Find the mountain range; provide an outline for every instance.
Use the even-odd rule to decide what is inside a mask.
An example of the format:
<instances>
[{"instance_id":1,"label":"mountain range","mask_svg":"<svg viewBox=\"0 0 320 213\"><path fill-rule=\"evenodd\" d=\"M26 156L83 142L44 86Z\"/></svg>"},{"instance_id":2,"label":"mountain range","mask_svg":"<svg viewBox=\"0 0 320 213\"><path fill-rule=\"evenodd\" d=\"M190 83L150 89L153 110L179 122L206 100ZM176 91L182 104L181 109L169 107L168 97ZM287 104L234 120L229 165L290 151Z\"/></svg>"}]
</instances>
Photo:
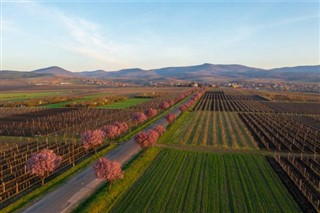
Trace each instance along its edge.
<instances>
[{"instance_id":1,"label":"mountain range","mask_svg":"<svg viewBox=\"0 0 320 213\"><path fill-rule=\"evenodd\" d=\"M59 77L78 78L86 78L105 79L115 81L141 82L144 81L167 80L172 79L192 81L213 81L221 79L248 79L246 80L255 79L273 79L291 81L320 82L320 65L308 66L285 67L272 69L263 69L234 64L232 65L212 64L206 63L202 65L174 67L168 67L157 69L145 70L137 68L118 70L120 71L112 71L98 70L94 71L72 72L57 66L49 67L27 72L23 71L17 71L1 70L1 79L35 78L61 76Z\"/></svg>"}]
</instances>

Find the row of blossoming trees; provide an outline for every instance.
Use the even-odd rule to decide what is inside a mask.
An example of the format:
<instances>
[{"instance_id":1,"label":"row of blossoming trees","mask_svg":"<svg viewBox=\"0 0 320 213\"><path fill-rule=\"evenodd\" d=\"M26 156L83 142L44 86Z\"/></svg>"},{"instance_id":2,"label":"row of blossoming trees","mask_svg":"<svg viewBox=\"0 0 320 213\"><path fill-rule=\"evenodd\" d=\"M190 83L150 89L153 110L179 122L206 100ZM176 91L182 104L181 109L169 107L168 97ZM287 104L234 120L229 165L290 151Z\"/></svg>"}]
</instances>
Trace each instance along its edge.
<instances>
[{"instance_id":1,"label":"row of blossoming trees","mask_svg":"<svg viewBox=\"0 0 320 213\"><path fill-rule=\"evenodd\" d=\"M127 122L115 122L112 124L108 124L100 129L90 130L85 130L81 135L81 139L84 149L87 150L93 149L96 154L97 149L103 144L105 139L110 141L124 134L129 130L129 126ZM62 158L49 149L45 149L37 153L32 154L26 163L27 169L30 173L41 178L42 185L46 177L51 173L58 168L61 163ZM170 99L159 104L158 109L150 108L147 109L143 112L135 112L132 116L132 121L137 125L142 123L158 114L159 112L167 109L188 96L194 92L194 89L183 93L174 99ZM111 181L116 177L122 177L121 166L118 162L109 161L111 160L101 158L95 165L97 176L105 178L109 181ZM135 137L135 141L144 149L155 144L160 136L164 133L165 129L162 125L157 125L154 129L138 133ZM176 116L175 114L169 113L166 117L169 123L171 123L175 120Z\"/></svg>"},{"instance_id":2,"label":"row of blossoming trees","mask_svg":"<svg viewBox=\"0 0 320 213\"><path fill-rule=\"evenodd\" d=\"M138 111L130 110L124 110L124 117L119 110L108 110L110 119L106 121L106 117L101 110L95 109L98 113L95 114L85 113L86 116L80 116L72 111L68 114L61 114L60 118L66 118L67 120L56 119L56 121L63 124L68 123L64 128L68 128L69 124L75 125L75 132L78 132L77 128L81 127L86 128L90 127L93 129L83 131L81 135L81 145L75 140L68 140L58 141L57 137L54 141L41 142L37 139L20 144L15 147L0 152L0 209L6 206L12 201L15 196L27 193L33 187L40 184L44 184L46 179L54 177L57 171L62 171L73 166L78 162L89 156L100 148L107 146L108 143L104 143L104 141L108 142L116 139L140 124L162 112L193 93L196 90L188 90L176 95L168 95L166 101L152 100L152 104L145 104L135 108ZM56 127L52 126L47 126L48 122L45 120L41 120L41 126L35 127L38 128L45 126L50 129ZM50 116L45 118L50 120ZM81 124L86 122L86 126ZM109 124L101 127L105 123ZM93 120L99 121L92 123Z\"/></svg>"},{"instance_id":3,"label":"row of blossoming trees","mask_svg":"<svg viewBox=\"0 0 320 213\"><path fill-rule=\"evenodd\" d=\"M85 130L82 134L81 138L83 146L86 150L93 148L96 153L98 147L102 144L105 138L111 140L122 135L130 129L126 122L116 122L105 126L101 129L93 130ZM54 153L52 150L45 149L38 153L33 155L27 162L27 167L31 174L39 176L44 184L44 178L51 172L52 172L60 165L62 158ZM120 163L104 158L100 158L94 165L97 177L106 179L109 183L114 180L123 177ZM161 125L158 125L148 131L142 131L135 135L134 139L136 143L140 145L142 149L146 150L147 148L156 144L160 136L166 131L165 127ZM132 120L137 123L141 123L154 116L158 113L157 109L150 108L145 110L145 112L137 112L133 114ZM178 108L182 112L191 107L205 92L204 88L197 93L188 101ZM175 100L169 100L160 104L159 108L163 110L167 109L179 101L184 99L190 93L184 93ZM176 114L170 113L165 116L168 123L171 124L176 120Z\"/></svg>"},{"instance_id":4,"label":"row of blossoming trees","mask_svg":"<svg viewBox=\"0 0 320 213\"><path fill-rule=\"evenodd\" d=\"M111 184L115 180L119 178L123 178L123 172L121 169L121 165L119 162L110 160L105 158L101 158L95 163L94 167L98 178L102 178ZM140 145L141 148L145 151L149 147L154 146L157 142L159 138L167 129L162 125L156 125L155 127L146 131L142 131L135 135L134 139L136 143ZM178 109L182 112L186 110L194 104L205 92L205 87L196 94L188 101ZM153 115L157 114L155 110L147 109L144 117L142 112L135 114L134 118L144 118L142 119L137 119L141 122L145 120L148 115ZM168 113L165 117L169 125L175 121L177 117L175 113ZM165 102L161 105L164 109L168 108L175 103ZM150 113L153 111L155 113Z\"/></svg>"},{"instance_id":5,"label":"row of blossoming trees","mask_svg":"<svg viewBox=\"0 0 320 213\"><path fill-rule=\"evenodd\" d=\"M163 101L156 107L149 107L143 111L139 111L132 114L131 120L124 122L115 122L102 127L102 128L90 130L88 129L82 132L81 137L82 146L74 141L72 144L66 141L60 145L57 141L52 144L47 142L47 144L35 142L29 143L22 147L18 146L16 151L10 151L1 153L1 163L2 161L0 178L2 183L0 189L0 207L7 205L3 201L8 201L13 197L30 188L38 184L36 176L40 178L43 186L45 179L53 174L57 170L74 164L85 156L89 156L91 149L95 152L101 147L104 141L112 141L128 132L132 126L137 126L161 112L168 109L177 103L193 93L196 89L192 89L182 93L174 98ZM166 129L162 126L157 126L151 130L146 131L142 133L138 133L135 138L137 143L144 149L155 144L160 136ZM105 178L110 182L116 177L121 177L122 175L120 163L107 160L98 160L105 166L101 166L96 165L97 168L104 168L104 171L97 171L97 176ZM173 122L177 116L169 113L166 117L169 123ZM192 100L195 100L193 96L191 100L184 105L188 104ZM106 171L113 171L112 175Z\"/></svg>"},{"instance_id":6,"label":"row of blossoming trees","mask_svg":"<svg viewBox=\"0 0 320 213\"><path fill-rule=\"evenodd\" d=\"M82 134L82 141L83 145L86 150L93 148L96 152L97 148L103 143L104 139L106 139L110 141L124 134L129 130L129 124L125 122L117 122L105 126L101 129L93 130L85 130ZM149 108L142 112L141 111L133 113L132 117L131 122L135 124L136 126L157 115L161 111L165 110L171 107L191 94L191 93L195 91L194 89L183 93L174 99L170 99L159 104L158 109ZM168 114L167 118L170 124L175 118L175 114ZM191 99L192 101L195 96Z\"/></svg>"},{"instance_id":7,"label":"row of blossoming trees","mask_svg":"<svg viewBox=\"0 0 320 213\"><path fill-rule=\"evenodd\" d=\"M99 178L105 179L111 186L111 184L115 179L123 178L123 172L121 168L121 163L117 161L113 161L106 158L101 158L94 164L94 168L97 176ZM135 142L137 143L145 150L149 147L155 145L157 142L159 138L165 131L165 127L161 125L157 125L156 127L150 130L141 132L137 134L134 138Z\"/></svg>"},{"instance_id":8,"label":"row of blossoming trees","mask_svg":"<svg viewBox=\"0 0 320 213\"><path fill-rule=\"evenodd\" d=\"M97 176L99 178L105 179L110 184L115 180L119 178L123 178L123 171L122 171L120 162L116 161L112 161L106 158L101 158L94 164L94 168ZM134 139L136 143L140 145L141 148L145 151L147 148L152 146L156 144L159 138L166 130L164 126L162 125L158 125L153 128L149 130L145 131L142 131L135 135ZM170 118L172 118L171 115Z\"/></svg>"}]
</instances>

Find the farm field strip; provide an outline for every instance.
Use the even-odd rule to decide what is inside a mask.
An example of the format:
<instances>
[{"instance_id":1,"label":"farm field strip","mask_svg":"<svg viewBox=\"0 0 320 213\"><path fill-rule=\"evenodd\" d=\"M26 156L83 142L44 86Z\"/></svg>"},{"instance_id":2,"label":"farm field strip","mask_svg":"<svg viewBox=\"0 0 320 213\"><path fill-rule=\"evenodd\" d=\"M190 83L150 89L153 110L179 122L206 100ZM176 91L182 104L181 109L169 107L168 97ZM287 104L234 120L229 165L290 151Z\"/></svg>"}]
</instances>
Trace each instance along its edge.
<instances>
[{"instance_id":1,"label":"farm field strip","mask_svg":"<svg viewBox=\"0 0 320 213\"><path fill-rule=\"evenodd\" d=\"M115 121L126 122L130 120L134 112L143 111L148 108L153 108L157 109L162 102L171 99L175 99L181 94L177 92L172 92L152 99L148 101L129 108L121 109L107 109L85 108L69 108L43 109L44 112L49 112L47 116L38 116L33 113L20 114L19 120L11 120L16 117L13 115L0 120L0 124L3 128L0 129L0 135L25 136L56 134L76 135L85 129L100 128ZM11 108L14 113L24 109ZM10 115L10 110L6 113ZM61 110L65 110L65 112L60 112ZM133 123L131 126L136 124Z\"/></svg>"},{"instance_id":2,"label":"farm field strip","mask_svg":"<svg viewBox=\"0 0 320 213\"><path fill-rule=\"evenodd\" d=\"M193 144L195 140L196 141L199 145L202 144L202 140L200 139L204 136L204 134L201 134L201 131L203 128L205 124L205 121L206 117L201 115L199 112L200 116L200 117L197 122L195 126L192 130L192 134L191 135L188 139L188 144ZM200 134L201 136L201 138L200 138Z\"/></svg>"},{"instance_id":3,"label":"farm field strip","mask_svg":"<svg viewBox=\"0 0 320 213\"><path fill-rule=\"evenodd\" d=\"M259 98L254 96L246 95L229 95L222 92L206 92L200 99L200 100L197 104L193 109L196 111L220 111L243 112L274 112L273 108L270 108L263 104L266 101L261 101L261 97Z\"/></svg>"},{"instance_id":4,"label":"farm field strip","mask_svg":"<svg viewBox=\"0 0 320 213\"><path fill-rule=\"evenodd\" d=\"M320 102L319 104L320 99L319 98L318 102L274 102L263 102L263 104L270 108L274 109L276 112L280 112L304 114L315 114L320 115Z\"/></svg>"},{"instance_id":5,"label":"farm field strip","mask_svg":"<svg viewBox=\"0 0 320 213\"><path fill-rule=\"evenodd\" d=\"M178 119L169 129L160 140L160 142L170 144L185 144L192 145L209 146L229 148L233 148L256 149L257 147L254 141L249 132L245 128L241 122L237 114L232 112L213 112L196 111L194 112L189 112L184 116Z\"/></svg>"},{"instance_id":6,"label":"farm field strip","mask_svg":"<svg viewBox=\"0 0 320 213\"><path fill-rule=\"evenodd\" d=\"M58 91L49 91L47 92L34 92L20 93L22 92L16 93L1 93L0 96L0 101L17 101L26 100L31 98L35 98L47 96L52 96L65 94L68 92L62 91L64 92Z\"/></svg>"},{"instance_id":7,"label":"farm field strip","mask_svg":"<svg viewBox=\"0 0 320 213\"><path fill-rule=\"evenodd\" d=\"M147 102L151 100L151 98L130 98L130 99L110 104L103 106L97 108L101 108L120 109L131 107L136 105L139 104Z\"/></svg>"},{"instance_id":8,"label":"farm field strip","mask_svg":"<svg viewBox=\"0 0 320 213\"><path fill-rule=\"evenodd\" d=\"M320 158L312 157L298 157L292 156L284 157L279 155L274 157L276 161L294 183L300 192L304 195L314 208L318 213L320 209Z\"/></svg>"},{"instance_id":9,"label":"farm field strip","mask_svg":"<svg viewBox=\"0 0 320 213\"><path fill-rule=\"evenodd\" d=\"M199 125L200 120L201 118L200 113L196 113L194 117L195 120L192 120L191 122L192 124L190 125L193 125L186 128L186 133L185 135L181 135L183 136L182 143L188 144L191 143L187 140L190 138L192 138L196 130L196 129ZM174 141L174 143L179 143L180 140L181 142L181 138L177 137L177 140Z\"/></svg>"},{"instance_id":10,"label":"farm field strip","mask_svg":"<svg viewBox=\"0 0 320 213\"><path fill-rule=\"evenodd\" d=\"M56 103L44 105L41 106L48 108L59 108L63 107L68 104L71 103L75 102L88 101L93 100L93 99L101 97L106 95L107 94L103 94L99 93L101 94L94 94L88 95L81 97L80 97L77 99L69 101L67 101Z\"/></svg>"},{"instance_id":11,"label":"farm field strip","mask_svg":"<svg viewBox=\"0 0 320 213\"><path fill-rule=\"evenodd\" d=\"M249 129L251 129L252 133L259 139L260 147L265 148L269 150L287 151L294 152L299 152L320 153L320 136L316 130L303 123L298 122L294 120L289 116L285 115L265 114L240 113L240 117L246 124Z\"/></svg>"},{"instance_id":12,"label":"farm field strip","mask_svg":"<svg viewBox=\"0 0 320 213\"><path fill-rule=\"evenodd\" d=\"M238 154L215 154L179 151L166 149L161 151L159 155L149 168L136 182L131 188L118 202L111 212L151 212L155 210L158 212L165 212L175 209L176 212L228 212L232 211L245 212L270 212L274 211L293 212L299 212L301 211L278 177L263 157L258 155Z\"/></svg>"},{"instance_id":13,"label":"farm field strip","mask_svg":"<svg viewBox=\"0 0 320 213\"><path fill-rule=\"evenodd\" d=\"M93 154L93 150L89 151L86 151L81 144L73 140L66 140L62 142L58 142L58 140L48 141L40 143L37 139L24 144L18 145L14 148L4 151L0 152L0 172L0 178L2 182L0 189L0 204L2 204L23 192L28 190L33 187L38 185L42 182L37 176L30 175L26 168L26 162L29 157L34 153L40 150L45 149L52 149L56 153L63 157L63 160L58 170L50 174L51 175L57 174L67 168L71 167L81 160ZM99 148L106 148L106 145Z\"/></svg>"},{"instance_id":14,"label":"farm field strip","mask_svg":"<svg viewBox=\"0 0 320 213\"><path fill-rule=\"evenodd\" d=\"M291 115L292 118L298 122L302 123L318 131L320 131L320 115L307 115L309 116L303 115Z\"/></svg>"},{"instance_id":15,"label":"farm field strip","mask_svg":"<svg viewBox=\"0 0 320 213\"><path fill-rule=\"evenodd\" d=\"M10 117L15 115L24 114L40 111L41 111L44 109L40 107L30 107L20 108L4 107L0 107L0 118Z\"/></svg>"}]
</instances>

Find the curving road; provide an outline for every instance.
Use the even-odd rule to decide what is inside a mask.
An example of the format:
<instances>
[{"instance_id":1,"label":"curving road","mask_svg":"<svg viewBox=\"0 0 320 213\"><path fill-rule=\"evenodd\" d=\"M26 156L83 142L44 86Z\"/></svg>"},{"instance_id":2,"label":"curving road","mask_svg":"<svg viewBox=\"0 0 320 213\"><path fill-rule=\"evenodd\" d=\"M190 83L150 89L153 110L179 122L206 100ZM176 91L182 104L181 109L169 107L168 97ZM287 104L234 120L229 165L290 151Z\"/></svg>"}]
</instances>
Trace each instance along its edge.
<instances>
[{"instance_id":1,"label":"curving road","mask_svg":"<svg viewBox=\"0 0 320 213\"><path fill-rule=\"evenodd\" d=\"M78 173L53 191L47 194L39 200L35 202L21 212L30 213L45 213L70 212L80 203L87 198L103 184L104 180L96 178L94 170L91 164L89 167L84 170ZM110 159L119 161L123 165L135 156L141 150L140 146L135 143L133 139L123 143L119 146L107 154L106 157ZM163 118L160 119L146 129L149 129L153 127L158 124L160 124L166 127L169 123ZM181 112L176 108L170 111L178 116Z\"/></svg>"}]
</instances>

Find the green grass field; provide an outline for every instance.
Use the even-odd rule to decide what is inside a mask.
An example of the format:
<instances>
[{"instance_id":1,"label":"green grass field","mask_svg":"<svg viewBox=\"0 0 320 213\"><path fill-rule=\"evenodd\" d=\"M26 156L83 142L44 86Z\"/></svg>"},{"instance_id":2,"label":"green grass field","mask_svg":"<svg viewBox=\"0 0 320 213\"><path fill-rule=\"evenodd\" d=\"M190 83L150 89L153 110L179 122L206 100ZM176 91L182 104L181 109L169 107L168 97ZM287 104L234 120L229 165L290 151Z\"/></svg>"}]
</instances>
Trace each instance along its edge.
<instances>
[{"instance_id":1,"label":"green grass field","mask_svg":"<svg viewBox=\"0 0 320 213\"><path fill-rule=\"evenodd\" d=\"M47 96L52 96L65 94L67 92L63 92L54 91L50 92L34 92L20 93L22 92L16 93L1 93L0 96L0 100L3 101L19 101L26 100L32 98L37 98Z\"/></svg>"},{"instance_id":2,"label":"green grass field","mask_svg":"<svg viewBox=\"0 0 320 213\"><path fill-rule=\"evenodd\" d=\"M117 203L111 212L198 212L288 212L292 213L301 211L291 196L274 171L269 165L263 156L258 155L240 154L222 154L189 152L166 149L160 152L156 159L146 171L125 194Z\"/></svg>"},{"instance_id":3,"label":"green grass field","mask_svg":"<svg viewBox=\"0 0 320 213\"><path fill-rule=\"evenodd\" d=\"M90 100L106 95L104 94L93 94L95 95L91 95L85 96L81 98L74 100L62 102L51 104L43 105L43 107L52 108L61 108L65 106L67 104L75 102L90 101Z\"/></svg>"},{"instance_id":4,"label":"green grass field","mask_svg":"<svg viewBox=\"0 0 320 213\"><path fill-rule=\"evenodd\" d=\"M103 106L99 107L100 108L118 109L129 108L127 107L135 106L135 105L143 103L148 101L152 99L150 98L132 98L125 100Z\"/></svg>"},{"instance_id":5,"label":"green grass field","mask_svg":"<svg viewBox=\"0 0 320 213\"><path fill-rule=\"evenodd\" d=\"M197 145L204 146L211 146L221 148L233 148L256 149L257 146L250 134L236 113L230 112L220 112L200 111L195 112L184 112L182 116L178 118L178 119L161 138L160 143L175 144Z\"/></svg>"}]
</instances>

